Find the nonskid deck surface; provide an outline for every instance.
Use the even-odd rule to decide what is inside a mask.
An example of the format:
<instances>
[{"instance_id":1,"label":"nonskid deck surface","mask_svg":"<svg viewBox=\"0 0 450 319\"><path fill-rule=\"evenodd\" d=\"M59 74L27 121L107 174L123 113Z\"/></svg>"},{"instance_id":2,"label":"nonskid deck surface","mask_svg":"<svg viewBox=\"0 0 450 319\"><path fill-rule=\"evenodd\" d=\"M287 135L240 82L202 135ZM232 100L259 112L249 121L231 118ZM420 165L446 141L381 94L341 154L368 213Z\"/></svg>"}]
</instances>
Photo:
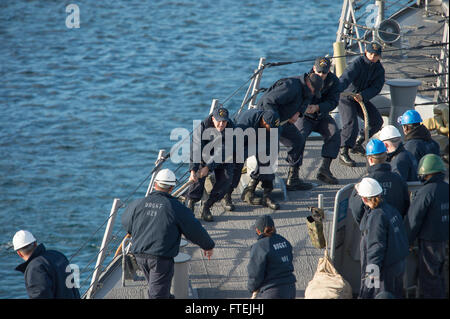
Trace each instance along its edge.
<instances>
[{"instance_id":1,"label":"nonskid deck surface","mask_svg":"<svg viewBox=\"0 0 450 319\"><path fill-rule=\"evenodd\" d=\"M200 299L207 299L250 298L251 294L247 289L247 267L251 245L256 241L256 234L253 226L257 217L264 214L270 214L274 220L277 232L289 240L293 247L295 275L297 279L296 287L297 291L297 298L302 298L308 283L312 278L316 270L318 259L323 256L324 250L313 247L307 233L306 218L310 213L308 207L317 205L318 194L323 194L324 209L332 211L336 192L345 185L356 182L366 172L365 159L356 155L352 156L358 163L357 167L352 168L339 164L337 159L332 162L331 169L335 177L339 179L339 185L332 185L324 184L316 179L317 171L320 165L322 140L307 140L303 164L300 170L300 175L304 180L317 184L312 190L288 192L288 200L284 200L283 192L278 188L274 191L273 198L279 201L281 208L275 212L268 208L256 206L251 206L241 201L240 196L236 191L233 195L233 201L236 205L236 210L232 212L226 212L220 203L215 204L212 210L215 221L210 223L202 223L216 243L213 257L209 260L202 255L202 251L196 246L190 244L182 250L192 256L189 266L189 276L191 285ZM284 179L287 177L288 168L284 159L286 152L282 150L277 175ZM199 216L198 206L195 215Z\"/></svg>"}]
</instances>

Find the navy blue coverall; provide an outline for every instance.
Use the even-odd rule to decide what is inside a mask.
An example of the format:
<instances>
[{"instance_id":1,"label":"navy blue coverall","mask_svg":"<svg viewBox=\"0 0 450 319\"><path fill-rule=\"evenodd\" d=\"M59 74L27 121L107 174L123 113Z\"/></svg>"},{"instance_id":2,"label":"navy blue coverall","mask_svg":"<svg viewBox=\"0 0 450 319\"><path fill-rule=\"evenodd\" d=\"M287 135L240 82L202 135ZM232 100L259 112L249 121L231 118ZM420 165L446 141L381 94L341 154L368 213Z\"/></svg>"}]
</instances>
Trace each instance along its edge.
<instances>
[{"instance_id":1,"label":"navy blue coverall","mask_svg":"<svg viewBox=\"0 0 450 319\"><path fill-rule=\"evenodd\" d=\"M405 141L404 145L405 149L412 153L416 159L418 164L421 158L425 155L431 153L435 154L439 156L440 154L440 148L438 143L432 139L429 130L425 126L421 124L410 131L406 134L404 139Z\"/></svg>"},{"instance_id":2,"label":"navy blue coverall","mask_svg":"<svg viewBox=\"0 0 450 319\"><path fill-rule=\"evenodd\" d=\"M402 178L405 182L414 181L418 181L417 172L417 161L415 157L408 151L407 151L402 143L400 143L396 150L392 153L388 153L387 158L387 162L389 162L391 166L392 172L398 173Z\"/></svg>"},{"instance_id":3,"label":"navy blue coverall","mask_svg":"<svg viewBox=\"0 0 450 319\"><path fill-rule=\"evenodd\" d=\"M401 216L405 216L407 214L410 204L410 200L407 185L406 183L397 173L391 172L391 167L389 163L382 163L381 164L377 164L368 167L368 173L366 177L370 177L376 180L383 189L382 198L389 204L395 208L399 212ZM355 189L354 189L349 199L349 206L356 222L359 224L365 212L368 208L363 202L357 193Z\"/></svg>"},{"instance_id":4,"label":"navy blue coverall","mask_svg":"<svg viewBox=\"0 0 450 319\"><path fill-rule=\"evenodd\" d=\"M320 99L313 97L311 102L308 104L317 104L319 107L319 112L312 114L304 114L304 116L298 119L295 125L299 130L305 141L312 131L317 132L323 136L324 142L321 153L322 157L335 159L338 155L340 144L340 132L333 118L328 114L336 108L339 102L340 88L339 80L334 73L329 72L324 82ZM303 154L305 145L303 142L300 153Z\"/></svg>"},{"instance_id":5,"label":"navy blue coverall","mask_svg":"<svg viewBox=\"0 0 450 319\"><path fill-rule=\"evenodd\" d=\"M283 122L291 118L296 112L300 112L301 117L312 99L312 94L305 82L306 73L300 77L296 77L280 79L271 86L258 101L257 108L267 110L271 110L278 113L280 117L280 122ZM287 159L288 165L292 167L297 167L301 166L303 157L302 149L304 149L305 139L297 127L293 124L288 122L279 128L279 141L288 148Z\"/></svg>"},{"instance_id":6,"label":"navy blue coverall","mask_svg":"<svg viewBox=\"0 0 450 319\"><path fill-rule=\"evenodd\" d=\"M26 290L30 299L80 299L79 290L75 287L68 287L66 281L73 283L67 279L71 272L68 272L69 261L64 254L54 250L47 250L43 244L39 244L35 249L27 261L14 268L18 271L24 273Z\"/></svg>"},{"instance_id":7,"label":"navy blue coverall","mask_svg":"<svg viewBox=\"0 0 450 319\"><path fill-rule=\"evenodd\" d=\"M266 237L262 234L258 236L257 242L251 246L250 259L247 267L248 275L248 289L251 293L259 289L259 298L266 299L294 299L296 292L295 286L296 278L294 274L292 247L288 240L276 233L269 237Z\"/></svg>"},{"instance_id":8,"label":"navy blue coverall","mask_svg":"<svg viewBox=\"0 0 450 319\"><path fill-rule=\"evenodd\" d=\"M193 140L191 145L190 164L189 170L196 172L204 166L208 166L210 172L214 171L215 177L215 182L207 200L212 204L222 199L229 189L232 182L232 176L234 167L232 157L230 160L226 160L225 155L225 129L234 128L232 121L228 121L226 128L220 133L216 130L217 134L221 134L222 138L221 142L223 146L221 157L222 161L221 163L216 163L213 158L213 156L218 154L211 154L211 159L205 162L203 156L204 147L210 142L214 140L214 137L207 136L208 140L204 140L202 137L203 132L207 129L215 129L212 119L212 115L209 115L206 119L201 122L199 131L200 135L196 137L196 132L193 133ZM199 181L190 185L186 193L186 197L196 202L201 199L204 191L204 185L206 177L197 179ZM194 152L201 152L198 154L202 154L201 163L196 163L195 160ZM201 138L201 142L196 138Z\"/></svg>"},{"instance_id":9,"label":"navy blue coverall","mask_svg":"<svg viewBox=\"0 0 450 319\"><path fill-rule=\"evenodd\" d=\"M149 299L169 298L171 282L174 272L174 258L178 253L182 233L190 241L205 250L211 250L216 245L207 232L195 217L190 209L186 207L168 193L160 191L153 191L147 197L133 201L127 208L122 216L122 223L124 228L131 237L132 246L130 252L135 255L138 264L142 270L149 284Z\"/></svg>"},{"instance_id":10,"label":"navy blue coverall","mask_svg":"<svg viewBox=\"0 0 450 319\"><path fill-rule=\"evenodd\" d=\"M369 138L381 129L383 121L378 109L369 101L381 91L385 81L385 70L380 62L372 63L365 55L355 59L345 70L339 79L340 83L340 91L343 91L361 94L368 113L369 123ZM338 107L342 122L341 137L341 147L346 147L353 148L356 142L358 135L358 116L363 119L364 118L361 106L350 96L341 96ZM362 128L360 135L365 136Z\"/></svg>"},{"instance_id":11,"label":"navy blue coverall","mask_svg":"<svg viewBox=\"0 0 450 319\"><path fill-rule=\"evenodd\" d=\"M385 202L382 202L377 208L371 209L369 208L362 218L360 226L361 236L360 250L361 252L361 285L359 297L365 299L373 299L379 293L385 291L389 292L398 298L402 298L403 282L403 276L406 264L405 260L409 253L408 241L405 227L401 217L397 210ZM379 275L379 280L369 278L370 273Z\"/></svg>"},{"instance_id":12,"label":"navy blue coverall","mask_svg":"<svg viewBox=\"0 0 450 319\"><path fill-rule=\"evenodd\" d=\"M449 239L449 185L444 181L445 175L441 173L437 173L424 183L423 187L417 190L413 195L412 202L405 220L406 228L411 247L418 238L419 256L419 286L421 297L426 298L445 298L444 261L445 263L445 246Z\"/></svg>"}]
</instances>

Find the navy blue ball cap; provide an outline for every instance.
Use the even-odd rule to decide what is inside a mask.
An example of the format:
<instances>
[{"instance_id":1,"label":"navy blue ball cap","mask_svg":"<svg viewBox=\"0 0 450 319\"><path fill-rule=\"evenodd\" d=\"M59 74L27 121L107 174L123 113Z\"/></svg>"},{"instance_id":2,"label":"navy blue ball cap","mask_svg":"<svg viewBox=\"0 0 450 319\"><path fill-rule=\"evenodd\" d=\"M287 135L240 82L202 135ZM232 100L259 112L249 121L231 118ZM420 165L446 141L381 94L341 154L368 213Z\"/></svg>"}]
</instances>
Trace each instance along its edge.
<instances>
[{"instance_id":1,"label":"navy blue ball cap","mask_svg":"<svg viewBox=\"0 0 450 319\"><path fill-rule=\"evenodd\" d=\"M267 227L274 227L274 222L271 216L269 215L262 215L257 218L254 226L261 232L264 232L264 229Z\"/></svg>"},{"instance_id":2,"label":"navy blue ball cap","mask_svg":"<svg viewBox=\"0 0 450 319\"><path fill-rule=\"evenodd\" d=\"M324 74L329 72L331 66L331 62L329 58L325 57L320 57L315 60L315 64L314 64L316 72L323 73L325 73Z\"/></svg>"},{"instance_id":3,"label":"navy blue ball cap","mask_svg":"<svg viewBox=\"0 0 450 319\"><path fill-rule=\"evenodd\" d=\"M382 52L382 45L375 41L368 44L366 44L366 51L371 52L369 53L374 53L380 56L381 56Z\"/></svg>"},{"instance_id":4,"label":"navy blue ball cap","mask_svg":"<svg viewBox=\"0 0 450 319\"><path fill-rule=\"evenodd\" d=\"M227 109L225 108L216 108L218 109L214 109L213 113L213 117L214 117L216 121L230 121L229 117L229 113Z\"/></svg>"},{"instance_id":5,"label":"navy blue ball cap","mask_svg":"<svg viewBox=\"0 0 450 319\"><path fill-rule=\"evenodd\" d=\"M274 128L279 127L280 123L280 119L279 114L271 110L266 110L264 111L263 112L263 118L266 123L272 128Z\"/></svg>"}]
</instances>

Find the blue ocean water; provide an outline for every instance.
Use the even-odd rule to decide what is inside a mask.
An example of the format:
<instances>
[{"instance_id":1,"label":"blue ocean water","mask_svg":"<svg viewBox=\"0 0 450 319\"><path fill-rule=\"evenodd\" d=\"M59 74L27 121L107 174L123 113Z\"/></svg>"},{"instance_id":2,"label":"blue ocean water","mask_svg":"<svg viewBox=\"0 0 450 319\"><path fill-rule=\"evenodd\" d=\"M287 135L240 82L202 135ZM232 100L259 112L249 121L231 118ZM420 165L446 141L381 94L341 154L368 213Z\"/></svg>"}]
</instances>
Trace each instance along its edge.
<instances>
[{"instance_id":1,"label":"blue ocean water","mask_svg":"<svg viewBox=\"0 0 450 319\"><path fill-rule=\"evenodd\" d=\"M222 101L245 82L256 68L260 57L265 57L268 62L311 60L320 55L332 54L332 44L335 40L341 2L334 0L299 1L237 0L144 1L140 0L96 1L44 1L2 0L0 6L0 298L27 298L22 274L13 269L22 261L11 248L13 234L20 229L29 229L47 248L60 250L84 271L81 275L82 293L88 287L95 257L101 242L104 227L95 233L107 218L114 198L126 199L144 196L148 180L132 194L153 168L159 148L169 150L177 141L170 141L170 131L178 127L192 129L192 119L202 120L207 114L213 97ZM264 70L261 86L268 87L279 78L298 75L309 70L313 62L307 62ZM72 2L80 9L80 27L71 29L66 26L66 8ZM234 112L238 109L246 91L245 87L224 105ZM120 241L122 235L119 217L115 231ZM175 164L169 162L167 167L176 168ZM183 167L176 174L185 173Z\"/></svg>"}]
</instances>

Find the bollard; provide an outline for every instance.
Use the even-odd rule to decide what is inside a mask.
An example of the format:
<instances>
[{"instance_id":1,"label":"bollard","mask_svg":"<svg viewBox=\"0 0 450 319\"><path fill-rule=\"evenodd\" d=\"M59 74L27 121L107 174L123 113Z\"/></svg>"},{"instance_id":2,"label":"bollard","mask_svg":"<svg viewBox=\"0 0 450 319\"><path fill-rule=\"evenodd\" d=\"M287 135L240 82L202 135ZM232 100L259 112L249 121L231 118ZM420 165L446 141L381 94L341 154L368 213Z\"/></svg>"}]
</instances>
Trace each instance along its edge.
<instances>
[{"instance_id":1,"label":"bollard","mask_svg":"<svg viewBox=\"0 0 450 319\"><path fill-rule=\"evenodd\" d=\"M409 110L414 109L414 107L418 86L421 86L421 81L417 80L409 79L392 79L385 82L390 86L391 104L391 108L389 118L389 124L395 126L402 132L401 126L397 122L398 117L402 115L405 111Z\"/></svg>"},{"instance_id":2,"label":"bollard","mask_svg":"<svg viewBox=\"0 0 450 319\"><path fill-rule=\"evenodd\" d=\"M189 299L189 276L188 271L189 263L188 263L191 258L191 256L187 254L183 253L179 253L174 259L175 264L174 267L174 275L172 281L171 292L175 297L175 299Z\"/></svg>"},{"instance_id":3,"label":"bollard","mask_svg":"<svg viewBox=\"0 0 450 319\"><path fill-rule=\"evenodd\" d=\"M344 42L341 41L333 43L334 57L335 72L336 76L340 77L343 73L346 67L345 48Z\"/></svg>"}]
</instances>

